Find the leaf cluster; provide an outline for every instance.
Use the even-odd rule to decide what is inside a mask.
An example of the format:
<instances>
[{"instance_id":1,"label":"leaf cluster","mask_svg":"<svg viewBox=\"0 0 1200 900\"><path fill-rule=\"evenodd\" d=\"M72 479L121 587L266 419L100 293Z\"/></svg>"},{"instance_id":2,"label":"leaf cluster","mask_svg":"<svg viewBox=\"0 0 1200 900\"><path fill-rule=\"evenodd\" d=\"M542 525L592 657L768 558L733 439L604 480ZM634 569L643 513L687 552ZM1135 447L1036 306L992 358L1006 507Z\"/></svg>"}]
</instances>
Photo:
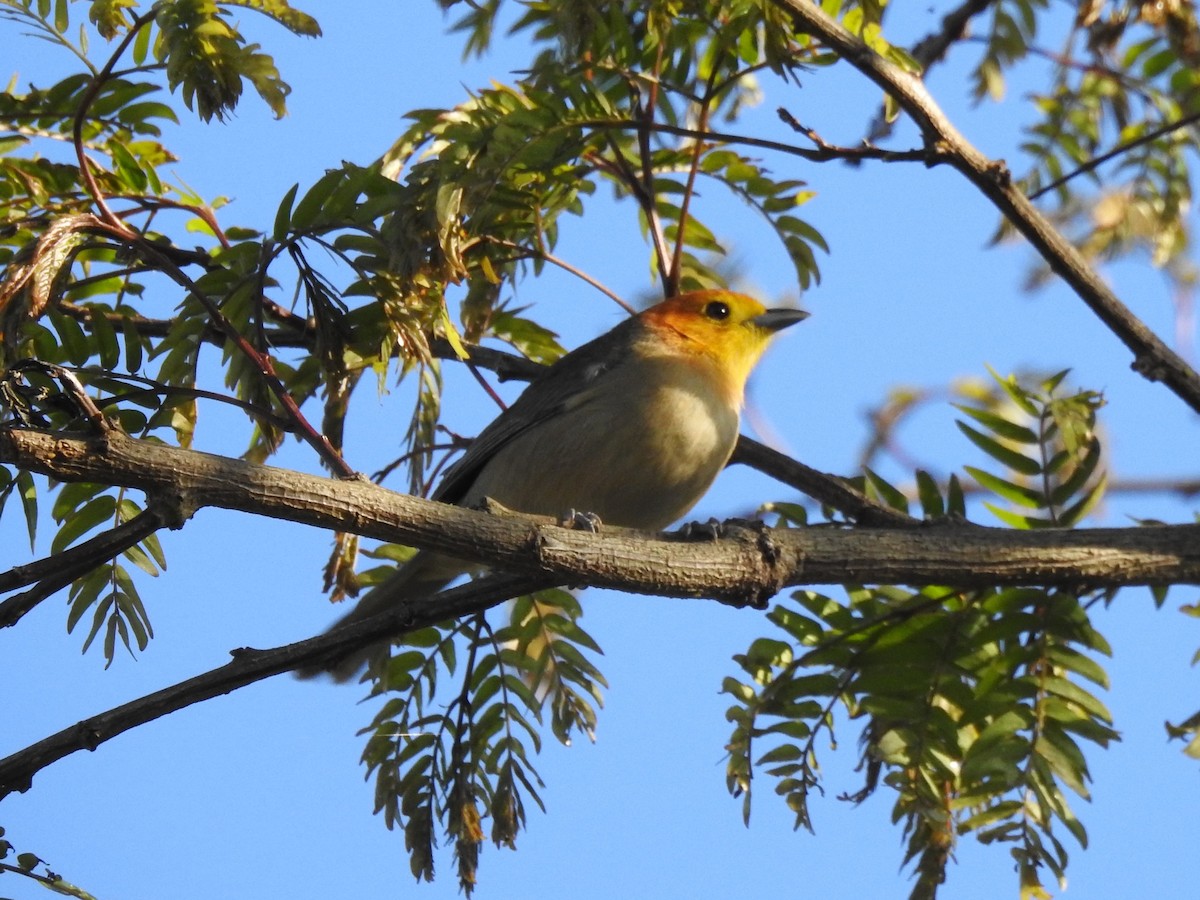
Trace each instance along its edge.
<instances>
[{"instance_id":1,"label":"leaf cluster","mask_svg":"<svg viewBox=\"0 0 1200 900\"><path fill-rule=\"evenodd\" d=\"M530 760L540 750L542 726L564 744L577 732L592 738L605 681L588 656L601 650L579 623L582 612L575 598L564 590L549 590L515 600L500 627L492 627L483 615L406 634L389 657L372 663L372 696L385 700L365 733L370 735L362 758L376 784L376 808L389 828L403 828L412 871L419 880L432 880L439 832L452 844L460 886L469 896L476 882L481 845L488 836L497 847L515 848L516 837L525 825L527 800L544 809L540 791L544 786ZM447 693L449 679L450 702L434 703Z\"/></svg>"},{"instance_id":2,"label":"leaf cluster","mask_svg":"<svg viewBox=\"0 0 1200 900\"><path fill-rule=\"evenodd\" d=\"M813 828L809 798L822 786L818 754L842 720L860 723L859 742L864 784L841 798L858 803L884 785L894 794L892 818L903 826L907 841L905 860L915 869L914 898L935 896L961 836L1008 846L1016 862L1022 892L1041 891L1042 869L1062 881L1067 861L1063 831L1086 847L1086 832L1070 806L1069 794L1088 799L1087 743L1103 747L1118 737L1111 716L1094 691L1109 684L1098 658L1110 654L1108 644L1090 621L1089 608L1102 594L1028 587L961 592L933 585L914 589L850 585L843 599L810 591L799 592L767 614L776 631L734 658L740 673L726 679L722 690L732 698L727 783L749 817L754 775L766 774L795 816L796 827ZM1088 391L1062 395L1063 374L1031 384L996 376L1007 405L959 406L971 421L958 423L969 440L1003 468L1004 475L968 468L973 479L997 499L1016 503L1028 511L1017 516L988 500L983 504L1015 527L1064 527L1078 523L1103 492L1095 420L1099 397ZM923 472L916 476L923 514L933 521L966 515L964 495L956 478L944 489ZM905 494L868 469L863 488L907 513Z\"/></svg>"},{"instance_id":3,"label":"leaf cluster","mask_svg":"<svg viewBox=\"0 0 1200 900\"><path fill-rule=\"evenodd\" d=\"M1030 53L1045 58L1053 65L1050 86L1032 97L1034 118L1026 128L1028 137L1021 145L1030 162L1022 184L1031 195L1053 200L1053 217L1090 259L1105 260L1140 252L1182 286L1194 283L1194 267L1188 259L1192 233L1188 221L1192 195L1190 164L1197 149L1196 122L1200 28L1190 4L1101 3L1082 0L1062 50L1051 51L1036 43L1042 4L1015 0L994 5L992 30L985 55L977 70L978 94L1003 95L1004 70ZM1043 268L1033 273L1032 284L1042 284L1051 274ZM1069 181L1078 174L1087 175L1091 191Z\"/></svg>"}]
</instances>

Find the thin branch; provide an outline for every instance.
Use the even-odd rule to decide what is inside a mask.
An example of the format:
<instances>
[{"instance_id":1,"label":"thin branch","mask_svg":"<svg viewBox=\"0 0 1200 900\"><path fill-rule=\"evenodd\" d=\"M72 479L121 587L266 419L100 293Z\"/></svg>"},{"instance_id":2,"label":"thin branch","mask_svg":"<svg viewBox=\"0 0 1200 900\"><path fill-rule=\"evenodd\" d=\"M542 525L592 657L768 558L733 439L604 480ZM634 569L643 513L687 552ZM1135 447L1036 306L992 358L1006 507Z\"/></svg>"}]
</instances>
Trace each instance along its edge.
<instances>
[{"instance_id":1,"label":"thin branch","mask_svg":"<svg viewBox=\"0 0 1200 900\"><path fill-rule=\"evenodd\" d=\"M1133 369L1151 381L1161 381L1194 410L1200 413L1200 375L1125 306L1082 256L1015 186L1005 163L988 159L955 128L927 91L921 79L881 57L810 0L772 0L791 15L798 30L813 35L890 95L921 129L928 146L932 147L941 161L948 162L983 193L1110 330L1134 353Z\"/></svg>"},{"instance_id":2,"label":"thin branch","mask_svg":"<svg viewBox=\"0 0 1200 900\"><path fill-rule=\"evenodd\" d=\"M680 206L675 244L671 260L667 283L667 293L672 295L678 292L685 244L686 226L695 185L706 144L703 136L693 140L692 157ZM710 72L705 94L700 103L700 113L697 125L697 131L703 134L708 130L711 108L716 96L714 88L719 68L715 64Z\"/></svg>"},{"instance_id":3,"label":"thin branch","mask_svg":"<svg viewBox=\"0 0 1200 900\"><path fill-rule=\"evenodd\" d=\"M825 505L842 512L859 525L878 527L909 527L924 524L917 519L874 501L836 476L818 471L748 437L741 435L730 463L747 465L773 477Z\"/></svg>"},{"instance_id":4,"label":"thin branch","mask_svg":"<svg viewBox=\"0 0 1200 900\"><path fill-rule=\"evenodd\" d=\"M811 141L817 148L814 155L818 161L841 160L855 165L867 160L878 160L888 162L920 162L930 165L938 161L928 148L900 151L882 149L865 138L858 147L845 147L828 143L814 130L800 123L786 108L780 107L777 111L778 116L785 124Z\"/></svg>"},{"instance_id":5,"label":"thin branch","mask_svg":"<svg viewBox=\"0 0 1200 900\"><path fill-rule=\"evenodd\" d=\"M237 689L275 675L308 666L321 666L324 662L402 633L485 610L510 598L549 586L545 578L503 576L487 578L438 594L436 604L425 600L399 604L389 611L351 626L334 630L314 638L266 650L244 648L232 651L232 662L84 720L0 760L0 797L29 789L36 772L79 750L93 750L120 734L191 705L229 693Z\"/></svg>"},{"instance_id":6,"label":"thin branch","mask_svg":"<svg viewBox=\"0 0 1200 900\"><path fill-rule=\"evenodd\" d=\"M874 160L889 162L919 162L929 165L945 161L938 147L928 147L903 151L887 150L868 143L856 148L848 148L825 144L814 149L801 147L779 141L723 131L698 131L694 128L655 121L650 127L656 132L719 143L759 148L804 159L811 162ZM591 119L578 122L576 126L602 130L630 131L639 128L637 123L623 119ZM588 157L589 162L595 162L594 157Z\"/></svg>"},{"instance_id":7,"label":"thin branch","mask_svg":"<svg viewBox=\"0 0 1200 900\"><path fill-rule=\"evenodd\" d=\"M530 380L543 370L542 365L520 356L480 345L468 345L472 359L477 365L495 372L501 380ZM141 336L155 338L167 337L178 324L178 320L125 315L114 312L103 312L70 304L60 303L59 308L82 323L99 314L118 330L127 324ZM294 348L312 350L315 346L315 329L286 326L280 328L264 329L264 337L268 345L277 348ZM430 342L431 352L441 359L456 360L457 355L450 343L443 338L435 337ZM216 346L224 346L228 339L226 334L209 323L201 333L198 339ZM111 377L133 378L126 374L109 373Z\"/></svg>"},{"instance_id":8,"label":"thin branch","mask_svg":"<svg viewBox=\"0 0 1200 900\"><path fill-rule=\"evenodd\" d=\"M0 862L0 873L7 872L23 876L30 879L57 894L75 897L81 900L97 900L94 896L86 891L74 885L64 881L59 875L49 872L44 876L29 869ZM44 865L44 861L38 860Z\"/></svg>"},{"instance_id":9,"label":"thin branch","mask_svg":"<svg viewBox=\"0 0 1200 900\"><path fill-rule=\"evenodd\" d=\"M301 411L295 399L279 377L269 352L259 350L250 343L223 314L215 302L200 288L198 284L168 257L160 253L155 245L142 240L139 244L142 253L147 256L157 258L159 269L191 293L203 307L218 328L256 368L272 393L296 426L296 433L315 450L320 459L334 472L346 478L356 477L356 473L327 438L311 424Z\"/></svg>"},{"instance_id":10,"label":"thin branch","mask_svg":"<svg viewBox=\"0 0 1200 900\"><path fill-rule=\"evenodd\" d=\"M1155 140L1174 131L1188 127L1200 121L1200 112L1196 112L1177 120L1166 124L1145 134L1118 145L1109 151L1092 158L1077 168L1065 174L1029 195L1029 200L1035 200L1079 176L1092 171L1122 154Z\"/></svg>"},{"instance_id":11,"label":"thin branch","mask_svg":"<svg viewBox=\"0 0 1200 900\"><path fill-rule=\"evenodd\" d=\"M67 400L73 411L99 433L107 433L112 427L92 398L87 393L82 384L70 368L31 358L24 358L15 362L4 372L3 379L7 380L11 377L20 377L24 371L35 371L58 382L62 391L61 396Z\"/></svg>"},{"instance_id":12,"label":"thin branch","mask_svg":"<svg viewBox=\"0 0 1200 900\"><path fill-rule=\"evenodd\" d=\"M160 497L152 497L146 509L130 520L83 543L29 564L17 566L0 575L0 591L8 591L23 585L37 582L34 588L0 602L0 628L13 626L39 603L76 579L124 552L164 527L180 528L188 516L179 506Z\"/></svg>"},{"instance_id":13,"label":"thin branch","mask_svg":"<svg viewBox=\"0 0 1200 900\"><path fill-rule=\"evenodd\" d=\"M109 209L96 179L85 151L82 132L89 108L112 73L116 63L135 38L139 31L155 18L158 12L157 6L135 18L129 30L119 43L102 69L94 76L80 100L73 124L72 134L81 176L88 191L100 212L103 220L120 235L128 240L136 237L136 233Z\"/></svg>"},{"instance_id":14,"label":"thin branch","mask_svg":"<svg viewBox=\"0 0 1200 900\"><path fill-rule=\"evenodd\" d=\"M492 386L484 377L481 371L481 367L477 365L469 357L462 361L469 372L481 388L497 406L502 411L507 409L507 405Z\"/></svg>"},{"instance_id":15,"label":"thin branch","mask_svg":"<svg viewBox=\"0 0 1200 900\"><path fill-rule=\"evenodd\" d=\"M144 385L142 390L132 389L127 393L119 394L113 393L108 397L97 402L103 408L144 395L210 400L240 409L247 413L255 420L288 433L295 431L295 423L255 404L236 397L204 389L174 386L150 378L129 373L111 371L93 367L62 367L67 370L81 375L124 382L132 382Z\"/></svg>"},{"instance_id":16,"label":"thin branch","mask_svg":"<svg viewBox=\"0 0 1200 900\"><path fill-rule=\"evenodd\" d=\"M228 249L232 246L230 241L218 222L214 210L210 207L185 203L168 198L143 195L130 195L121 194L114 195L114 199L122 199L134 204L144 211L155 211L159 209L169 209L191 213L201 220L211 231L223 248ZM132 211L121 214L129 215Z\"/></svg>"},{"instance_id":17,"label":"thin branch","mask_svg":"<svg viewBox=\"0 0 1200 900\"><path fill-rule=\"evenodd\" d=\"M965 37L971 19L985 11L990 6L995 4L998 0L966 0L959 6L952 10L943 17L938 30L930 33L913 45L911 52L912 57L921 65L923 72L927 72L932 65L943 60L951 46Z\"/></svg>"},{"instance_id":18,"label":"thin branch","mask_svg":"<svg viewBox=\"0 0 1200 900\"><path fill-rule=\"evenodd\" d=\"M526 257L540 259L565 271L580 279L602 293L631 315L635 314L636 310L620 297L617 293L589 274L570 263L550 253L541 247L531 248L512 241L489 236L485 239L493 244L517 251Z\"/></svg>"},{"instance_id":19,"label":"thin branch","mask_svg":"<svg viewBox=\"0 0 1200 900\"><path fill-rule=\"evenodd\" d=\"M665 294L670 297L675 291L670 279L670 264L665 237L657 210L657 195L650 137L658 102L658 82L663 56L663 46L659 44L653 76L649 81L649 96L641 103L634 106L638 123L637 134L641 172L641 181L647 201L643 206L647 219L647 223L655 249L657 266Z\"/></svg>"},{"instance_id":20,"label":"thin branch","mask_svg":"<svg viewBox=\"0 0 1200 900\"><path fill-rule=\"evenodd\" d=\"M57 305L58 309L74 319L85 323L96 317L102 317L118 331L129 325L140 337L165 338L179 325L179 320L171 318L153 318L140 315L127 315L121 312L100 310L94 307L86 307L61 299ZM274 329L265 329L265 337L270 346L277 347L312 349L315 342L315 330L303 327L306 321L296 315L290 318L300 321L300 326L288 325ZM224 346L228 339L226 334L220 331L215 324L207 323L201 333L198 340L218 346ZM95 277L95 281L106 278L110 275L106 273ZM93 279L83 279L80 283Z\"/></svg>"}]
</instances>

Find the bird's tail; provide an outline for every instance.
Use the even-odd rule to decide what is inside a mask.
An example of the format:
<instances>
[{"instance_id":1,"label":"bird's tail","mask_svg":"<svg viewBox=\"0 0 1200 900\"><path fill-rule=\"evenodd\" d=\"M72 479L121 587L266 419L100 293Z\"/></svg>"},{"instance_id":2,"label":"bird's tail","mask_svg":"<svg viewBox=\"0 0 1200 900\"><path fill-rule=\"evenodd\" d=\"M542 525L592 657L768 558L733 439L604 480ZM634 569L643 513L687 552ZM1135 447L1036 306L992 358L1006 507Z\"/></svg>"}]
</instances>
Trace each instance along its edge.
<instances>
[{"instance_id":1,"label":"bird's tail","mask_svg":"<svg viewBox=\"0 0 1200 900\"><path fill-rule=\"evenodd\" d=\"M351 626L392 608L398 604L419 599L437 593L469 568L460 561L436 554L422 552L414 557L389 578L373 588L359 600L352 610L327 629L326 634ZM329 674L335 682L344 683L354 679L373 658L386 652L391 641L381 641L319 664L299 669L295 673L299 679L309 679Z\"/></svg>"}]
</instances>

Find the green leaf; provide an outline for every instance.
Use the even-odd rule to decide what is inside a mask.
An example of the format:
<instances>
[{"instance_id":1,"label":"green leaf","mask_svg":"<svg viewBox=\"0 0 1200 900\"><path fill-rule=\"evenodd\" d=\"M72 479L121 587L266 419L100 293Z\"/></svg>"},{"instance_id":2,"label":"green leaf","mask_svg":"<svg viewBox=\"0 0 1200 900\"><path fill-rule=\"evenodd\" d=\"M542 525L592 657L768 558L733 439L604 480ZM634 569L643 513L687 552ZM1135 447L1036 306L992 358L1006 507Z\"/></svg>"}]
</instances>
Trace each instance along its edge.
<instances>
[{"instance_id":1,"label":"green leaf","mask_svg":"<svg viewBox=\"0 0 1200 900\"><path fill-rule=\"evenodd\" d=\"M988 410L960 404L954 404L955 408L974 419L1000 438L1016 443L1031 445L1037 445L1039 441L1037 434L1031 429Z\"/></svg>"},{"instance_id":2,"label":"green leaf","mask_svg":"<svg viewBox=\"0 0 1200 900\"><path fill-rule=\"evenodd\" d=\"M116 502L112 495L104 494L95 498L65 519L64 523L52 541L51 552L57 554L72 544L75 540L101 523L112 519L115 510Z\"/></svg>"},{"instance_id":3,"label":"green leaf","mask_svg":"<svg viewBox=\"0 0 1200 900\"><path fill-rule=\"evenodd\" d=\"M1027 476L1033 476L1041 474L1042 468L1039 461L1028 457L1003 445L998 441L980 432L968 425L960 421L956 421L957 427L978 447L994 459L1017 473Z\"/></svg>"},{"instance_id":4,"label":"green leaf","mask_svg":"<svg viewBox=\"0 0 1200 900\"><path fill-rule=\"evenodd\" d=\"M883 502L894 509L908 513L908 501L903 492L889 483L868 467L864 467L864 473L868 481Z\"/></svg>"},{"instance_id":5,"label":"green leaf","mask_svg":"<svg viewBox=\"0 0 1200 900\"><path fill-rule=\"evenodd\" d=\"M925 517L932 519L937 519L945 516L945 507L940 490L935 479L927 472L923 470L917 470L915 474L917 483L918 497Z\"/></svg>"},{"instance_id":6,"label":"green leaf","mask_svg":"<svg viewBox=\"0 0 1200 900\"><path fill-rule=\"evenodd\" d=\"M1058 517L1059 523L1064 527L1072 527L1084 518L1092 510L1102 497L1107 486L1107 474L1102 474L1095 484L1074 504L1061 512Z\"/></svg>"},{"instance_id":7,"label":"green leaf","mask_svg":"<svg viewBox=\"0 0 1200 900\"><path fill-rule=\"evenodd\" d=\"M265 14L297 35L311 37L320 37L322 32L316 19L292 7L284 0L220 0L227 5L245 7Z\"/></svg>"},{"instance_id":8,"label":"green leaf","mask_svg":"<svg viewBox=\"0 0 1200 900\"><path fill-rule=\"evenodd\" d=\"M114 369L120 361L120 348L115 331L103 308L92 306L89 310L88 323L92 330L97 348L100 364L104 369Z\"/></svg>"},{"instance_id":9,"label":"green leaf","mask_svg":"<svg viewBox=\"0 0 1200 900\"><path fill-rule=\"evenodd\" d=\"M29 471L23 469L18 471L15 477L16 486L21 498L31 550L35 548L38 516L37 491L32 475Z\"/></svg>"},{"instance_id":10,"label":"green leaf","mask_svg":"<svg viewBox=\"0 0 1200 900\"><path fill-rule=\"evenodd\" d=\"M296 230L303 230L315 225L323 207L346 178L347 172L343 169L331 169L315 182L296 206L291 215L291 227ZM294 190L289 192L289 197L294 197Z\"/></svg>"},{"instance_id":11,"label":"green leaf","mask_svg":"<svg viewBox=\"0 0 1200 900\"><path fill-rule=\"evenodd\" d=\"M1101 456L1101 446L1098 439L1093 438L1088 444L1087 449L1082 458L1078 459L1074 470L1067 479L1063 481L1053 489L1050 495L1050 502L1055 505L1060 505L1064 503L1086 484L1098 467Z\"/></svg>"},{"instance_id":12,"label":"green leaf","mask_svg":"<svg viewBox=\"0 0 1200 900\"><path fill-rule=\"evenodd\" d=\"M1026 508L1037 509L1044 508L1044 501L1040 491L1007 481L978 468L971 466L964 466L965 471L982 487L1009 501Z\"/></svg>"},{"instance_id":13,"label":"green leaf","mask_svg":"<svg viewBox=\"0 0 1200 900\"><path fill-rule=\"evenodd\" d=\"M281 243L285 241L290 230L291 224L292 208L300 185L296 182L286 193L281 201L276 214L272 235L275 241Z\"/></svg>"},{"instance_id":14,"label":"green leaf","mask_svg":"<svg viewBox=\"0 0 1200 900\"><path fill-rule=\"evenodd\" d=\"M985 501L983 505L995 516L1010 527L1025 530L1036 528L1045 523L1034 518L1017 514Z\"/></svg>"}]
</instances>

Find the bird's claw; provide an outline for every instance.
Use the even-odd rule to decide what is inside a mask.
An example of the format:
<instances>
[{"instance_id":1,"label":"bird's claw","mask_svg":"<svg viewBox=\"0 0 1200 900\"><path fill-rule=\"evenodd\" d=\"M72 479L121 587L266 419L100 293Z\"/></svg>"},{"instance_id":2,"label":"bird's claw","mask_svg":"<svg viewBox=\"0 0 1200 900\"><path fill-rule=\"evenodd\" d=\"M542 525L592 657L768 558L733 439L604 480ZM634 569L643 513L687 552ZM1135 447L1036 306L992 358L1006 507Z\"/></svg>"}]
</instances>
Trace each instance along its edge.
<instances>
[{"instance_id":1,"label":"bird's claw","mask_svg":"<svg viewBox=\"0 0 1200 900\"><path fill-rule=\"evenodd\" d=\"M705 539L715 541L724 536L726 532L725 523L715 518L710 518L705 522L688 522L682 528L682 535L689 540L698 540Z\"/></svg>"},{"instance_id":2,"label":"bird's claw","mask_svg":"<svg viewBox=\"0 0 1200 900\"><path fill-rule=\"evenodd\" d=\"M598 533L603 523L597 514L590 512L583 512L569 509L559 517L559 526L594 533Z\"/></svg>"}]
</instances>

